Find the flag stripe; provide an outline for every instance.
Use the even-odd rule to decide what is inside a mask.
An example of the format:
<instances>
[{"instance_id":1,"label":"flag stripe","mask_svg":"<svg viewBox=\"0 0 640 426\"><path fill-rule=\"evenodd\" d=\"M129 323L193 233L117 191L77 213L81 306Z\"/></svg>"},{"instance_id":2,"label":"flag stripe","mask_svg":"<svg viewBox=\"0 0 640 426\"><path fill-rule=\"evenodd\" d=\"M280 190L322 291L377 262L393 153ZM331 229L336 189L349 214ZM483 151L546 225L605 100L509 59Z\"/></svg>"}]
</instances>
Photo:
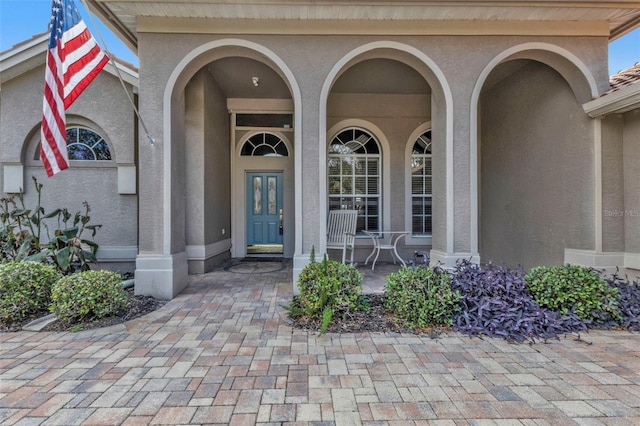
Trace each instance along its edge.
<instances>
[{"instance_id":1,"label":"flag stripe","mask_svg":"<svg viewBox=\"0 0 640 426\"><path fill-rule=\"evenodd\" d=\"M69 164L66 141L66 124L65 111L108 63L108 58L100 48L82 20L73 0L52 0L52 18L49 29L50 33L46 63L41 134L40 155L47 175L51 176L67 168Z\"/></svg>"},{"instance_id":2,"label":"flag stripe","mask_svg":"<svg viewBox=\"0 0 640 426\"><path fill-rule=\"evenodd\" d=\"M66 148L66 126L62 101L62 81L56 77L59 66L59 61L58 56L49 51L47 57L47 71L45 75L45 88L42 129L42 141L41 146L50 165L49 168L54 174L68 167L68 160ZM64 129L64 133L60 132Z\"/></svg>"},{"instance_id":3,"label":"flag stripe","mask_svg":"<svg viewBox=\"0 0 640 426\"><path fill-rule=\"evenodd\" d=\"M69 107L86 88L90 83L99 73L109 60L107 56L103 54L99 47L95 47L101 54L92 59L91 61L85 64L74 74L71 77L65 85L65 92L64 99L65 109ZM67 77L65 74L65 81Z\"/></svg>"}]
</instances>

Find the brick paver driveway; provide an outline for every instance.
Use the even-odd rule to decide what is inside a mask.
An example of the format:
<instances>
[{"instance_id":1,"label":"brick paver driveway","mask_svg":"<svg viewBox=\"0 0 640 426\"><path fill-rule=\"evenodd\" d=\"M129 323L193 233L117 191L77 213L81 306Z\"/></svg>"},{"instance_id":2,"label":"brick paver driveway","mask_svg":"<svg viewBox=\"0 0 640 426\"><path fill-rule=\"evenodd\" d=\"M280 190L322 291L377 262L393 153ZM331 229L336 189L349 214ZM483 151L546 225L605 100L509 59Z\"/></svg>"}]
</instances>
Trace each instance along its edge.
<instances>
[{"instance_id":1,"label":"brick paver driveway","mask_svg":"<svg viewBox=\"0 0 640 426\"><path fill-rule=\"evenodd\" d=\"M188 289L160 310L124 325L77 333L5 333L0 335L0 423L4 425L141 424L291 424L550 424L640 424L640 334L598 330L582 336L582 342L571 336L545 344L510 344L498 339L473 339L454 333L435 339L411 335L373 333L320 335L290 328L280 305L291 299L291 269L271 263L243 263L222 271L191 277Z\"/></svg>"}]
</instances>

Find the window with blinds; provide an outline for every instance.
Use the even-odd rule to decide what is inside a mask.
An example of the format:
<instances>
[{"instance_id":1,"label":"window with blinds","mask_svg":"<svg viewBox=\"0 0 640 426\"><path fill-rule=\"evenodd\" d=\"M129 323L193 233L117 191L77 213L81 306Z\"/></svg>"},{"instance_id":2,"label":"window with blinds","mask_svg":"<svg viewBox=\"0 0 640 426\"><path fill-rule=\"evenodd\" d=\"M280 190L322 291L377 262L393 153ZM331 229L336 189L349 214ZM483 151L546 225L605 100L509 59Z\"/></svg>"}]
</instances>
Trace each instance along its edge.
<instances>
[{"instance_id":1,"label":"window with blinds","mask_svg":"<svg viewBox=\"0 0 640 426\"><path fill-rule=\"evenodd\" d=\"M432 236L432 162L431 139L431 130L428 130L419 136L415 142L412 150L411 165L411 186L412 220L412 236Z\"/></svg>"},{"instance_id":2,"label":"window with blinds","mask_svg":"<svg viewBox=\"0 0 640 426\"><path fill-rule=\"evenodd\" d=\"M334 137L330 144L328 152L328 187L329 209L354 209L358 211L357 232L380 230L381 220L381 151L378 143L372 135L363 129L355 128L347 128Z\"/></svg>"}]
</instances>

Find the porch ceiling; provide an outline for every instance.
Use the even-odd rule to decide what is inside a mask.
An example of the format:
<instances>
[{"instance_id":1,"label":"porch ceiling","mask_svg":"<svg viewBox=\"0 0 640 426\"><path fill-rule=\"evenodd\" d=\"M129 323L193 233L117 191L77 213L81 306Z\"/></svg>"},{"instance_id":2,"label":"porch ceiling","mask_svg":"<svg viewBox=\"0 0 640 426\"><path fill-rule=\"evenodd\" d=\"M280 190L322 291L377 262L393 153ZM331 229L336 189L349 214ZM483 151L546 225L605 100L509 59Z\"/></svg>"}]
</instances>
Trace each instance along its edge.
<instances>
[{"instance_id":1,"label":"porch ceiling","mask_svg":"<svg viewBox=\"0 0 640 426\"><path fill-rule=\"evenodd\" d=\"M272 69L268 66L258 61L252 59L240 57L229 57L214 61L207 66L208 70L213 76L216 82L227 98L279 99L290 99L291 95L289 89L281 77ZM253 82L254 77L258 77L257 86Z\"/></svg>"},{"instance_id":2,"label":"porch ceiling","mask_svg":"<svg viewBox=\"0 0 640 426\"><path fill-rule=\"evenodd\" d=\"M371 59L359 63L346 70L335 83L331 92L340 93L389 94L431 94L431 88L422 76L410 67L397 61L386 59ZM256 60L242 57L227 57L209 63L207 68L224 94L228 98L273 99L290 99L291 95L287 86L281 77L270 67ZM253 84L253 77L257 77L259 81L257 86Z\"/></svg>"},{"instance_id":3,"label":"porch ceiling","mask_svg":"<svg viewBox=\"0 0 640 426\"><path fill-rule=\"evenodd\" d=\"M188 0L88 0L89 6L102 17L104 22L119 33L133 48L137 47L137 18L184 18L244 20L351 21L529 21L608 22L611 40L617 38L640 25L640 2L631 0L603 1L559 1L547 0L529 1L517 0L469 1L447 0L443 1L397 0L386 1L375 0Z\"/></svg>"}]
</instances>

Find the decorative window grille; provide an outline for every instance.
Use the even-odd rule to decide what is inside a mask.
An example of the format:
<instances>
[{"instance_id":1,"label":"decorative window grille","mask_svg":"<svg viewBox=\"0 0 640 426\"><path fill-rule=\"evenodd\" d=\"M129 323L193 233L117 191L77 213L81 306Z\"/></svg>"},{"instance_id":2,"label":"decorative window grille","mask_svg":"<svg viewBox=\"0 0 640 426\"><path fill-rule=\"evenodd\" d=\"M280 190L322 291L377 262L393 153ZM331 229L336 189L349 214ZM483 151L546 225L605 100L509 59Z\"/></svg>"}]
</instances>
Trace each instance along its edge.
<instances>
[{"instance_id":1,"label":"decorative window grille","mask_svg":"<svg viewBox=\"0 0 640 426\"><path fill-rule=\"evenodd\" d=\"M287 147L285 143L281 138L274 134L268 133L258 133L253 135L243 143L240 156L283 156L285 157L289 155Z\"/></svg>"},{"instance_id":2,"label":"decorative window grille","mask_svg":"<svg viewBox=\"0 0 640 426\"><path fill-rule=\"evenodd\" d=\"M381 223L382 200L381 193L381 152L379 144L373 136L365 130L357 128L347 128L334 137L330 144L328 152L328 187L329 209L353 209L358 211L357 233L364 230L371 231L380 231Z\"/></svg>"},{"instance_id":3,"label":"decorative window grille","mask_svg":"<svg viewBox=\"0 0 640 426\"><path fill-rule=\"evenodd\" d=\"M71 127L66 129L68 156L69 160L92 161L108 161L112 159L108 143L97 133L90 129L82 127Z\"/></svg>"},{"instance_id":4,"label":"decorative window grille","mask_svg":"<svg viewBox=\"0 0 640 426\"><path fill-rule=\"evenodd\" d=\"M428 130L419 136L415 142L412 150L411 163L411 186L412 220L412 236L423 237L432 235L432 151L431 130Z\"/></svg>"}]
</instances>

